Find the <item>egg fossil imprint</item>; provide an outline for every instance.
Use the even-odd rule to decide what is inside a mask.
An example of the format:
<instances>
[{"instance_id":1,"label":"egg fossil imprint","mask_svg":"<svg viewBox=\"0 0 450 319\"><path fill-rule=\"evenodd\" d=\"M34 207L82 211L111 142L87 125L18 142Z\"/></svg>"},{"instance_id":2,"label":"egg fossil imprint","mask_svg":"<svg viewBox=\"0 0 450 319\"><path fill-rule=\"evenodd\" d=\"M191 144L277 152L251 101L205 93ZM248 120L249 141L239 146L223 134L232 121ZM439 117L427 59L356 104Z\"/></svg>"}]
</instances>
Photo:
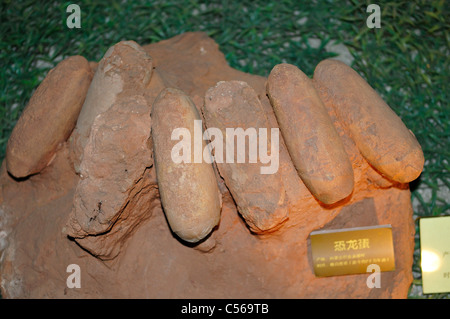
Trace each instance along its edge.
<instances>
[{"instance_id":1,"label":"egg fossil imprint","mask_svg":"<svg viewBox=\"0 0 450 319\"><path fill-rule=\"evenodd\" d=\"M5 232L5 240L19 245L47 240L67 250L75 242L97 259L120 263L146 261L142 254L135 260L130 256L144 245L154 273L166 269L159 277L168 280L180 272L166 258L183 260L192 276L198 271L196 282L208 281L214 285L209 288L225 286L239 294L258 286L241 286L239 273L232 277L213 277L215 265L242 263L244 277L252 268L266 274L268 293L274 293L295 277L274 276L271 267L296 268L303 281L288 285L297 289L279 291L277 295L296 296L303 291L305 296L312 295L308 287L318 287L323 283L312 277L307 260L307 236L311 231L334 223L344 227L391 223L396 230L395 243L399 258L397 265L402 288L394 293L403 295L411 275L407 263L412 260L413 230L407 183L417 178L422 171L424 159L420 145L401 120L363 78L347 65L335 60L319 62L311 79L296 66L284 63L275 66L267 78L237 71L228 66L216 43L203 33L187 33L171 39L142 47L133 41L122 41L110 48L99 62L89 62L81 56L68 57L50 71L34 93L13 131L8 142L2 177L3 210L26 214L28 221L47 229L38 235L28 229ZM22 250L4 256L20 256L22 251L39 255L33 263L45 269L51 259L61 263L61 255L51 253L38 257L47 250ZM192 293L200 296L193 287L180 285L180 291L159 290L164 295L169 292L176 296ZM16 202L14 193L27 195L39 205ZM43 221L47 213L58 217L48 226ZM6 267L2 275L6 282L14 282ZM143 238L154 238L149 247L142 242ZM104 288L93 288L87 295L94 295ZM158 254L160 245L170 255ZM355 295L366 295L364 285ZM23 240L12 238L20 235L33 237ZM9 252L15 245L6 245L4 251ZM44 205L56 205L55 211ZM94 269L94 262L84 259ZM66 241L59 237L62 229ZM334 285L337 290L346 285Z\"/></svg>"},{"instance_id":2,"label":"egg fossil imprint","mask_svg":"<svg viewBox=\"0 0 450 319\"><path fill-rule=\"evenodd\" d=\"M290 157L301 179L315 197L324 204L332 204L344 199L353 192L354 178L351 163L329 113L333 113L350 135L364 158L385 177L404 184L417 178L423 168L423 155L419 144L397 115L390 109L373 89L352 69L339 61L325 60L317 66L312 80L296 67L289 64L276 65L270 74L267 83L267 93ZM64 142L75 125L74 137L82 150L89 142L91 126L97 115L132 97L126 94L128 88L144 92L158 74L153 71L151 58L136 42L126 41L117 44L107 52L97 68L91 87L87 90L92 77L88 62L80 56L67 58L51 71L37 90L16 126L8 143L6 162L8 171L17 178L37 173L48 164L59 143ZM220 209L220 196L212 164L206 163L174 163L169 156L176 142L171 137L173 130L180 127L193 127L195 119L201 120L201 115L189 96L181 90L165 88L152 104L152 136L156 174L164 208L173 231L184 240L195 242L204 238L219 223ZM288 217L288 212L283 184L277 171L267 175L257 174L257 163L218 163L218 169L242 214L252 230L259 232L274 229ZM257 128L270 128L266 112L253 88L244 82L226 81L219 83L208 91L203 105L196 106L202 109L207 127L220 127L224 132L226 127ZM252 195L255 186L266 194L264 202ZM63 109L67 117L61 117L53 106ZM49 128L35 132L28 126ZM60 82L63 75L67 77L64 88ZM81 162L83 150L74 163ZM49 94L59 94L50 101ZM107 223L98 231L106 231ZM80 229L92 227L79 224ZM160 89L164 86L164 80L160 80ZM333 108L327 110L324 101ZM79 114L78 121L73 120Z\"/></svg>"}]
</instances>

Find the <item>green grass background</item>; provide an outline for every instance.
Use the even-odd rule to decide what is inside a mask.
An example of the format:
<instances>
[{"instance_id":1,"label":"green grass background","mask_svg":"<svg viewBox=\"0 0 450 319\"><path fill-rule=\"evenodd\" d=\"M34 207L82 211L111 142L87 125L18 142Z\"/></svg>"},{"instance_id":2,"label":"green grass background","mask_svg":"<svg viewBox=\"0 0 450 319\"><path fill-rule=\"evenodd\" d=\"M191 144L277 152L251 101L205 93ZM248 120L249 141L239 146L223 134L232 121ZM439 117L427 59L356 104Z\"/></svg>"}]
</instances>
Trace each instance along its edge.
<instances>
[{"instance_id":1,"label":"green grass background","mask_svg":"<svg viewBox=\"0 0 450 319\"><path fill-rule=\"evenodd\" d=\"M372 1L381 7L381 29L369 29L366 25L368 1L296 1L292 0L272 1L201 1L191 0L141 1L2 1L0 6L0 161L4 158L6 144L12 129L35 89L49 70L67 56L80 54L91 60L99 60L110 46L122 40L134 40L142 45L168 38L187 31L206 31L219 45L231 66L244 71L267 76L274 65L283 62L295 64L310 76L320 60L336 55L324 49L329 41L338 41L346 46L354 58L353 67L375 88L415 134L424 151L426 162L421 178L411 184L416 217L449 215L450 162L449 89L449 4L442 0L416 1ZM416 220L417 227L415 260L413 268L415 278L409 294L410 298L449 298L449 294L422 295L421 285L418 225ZM72 2L81 7L81 29L68 29L66 8ZM309 39L319 39L320 46L311 46Z\"/></svg>"}]
</instances>

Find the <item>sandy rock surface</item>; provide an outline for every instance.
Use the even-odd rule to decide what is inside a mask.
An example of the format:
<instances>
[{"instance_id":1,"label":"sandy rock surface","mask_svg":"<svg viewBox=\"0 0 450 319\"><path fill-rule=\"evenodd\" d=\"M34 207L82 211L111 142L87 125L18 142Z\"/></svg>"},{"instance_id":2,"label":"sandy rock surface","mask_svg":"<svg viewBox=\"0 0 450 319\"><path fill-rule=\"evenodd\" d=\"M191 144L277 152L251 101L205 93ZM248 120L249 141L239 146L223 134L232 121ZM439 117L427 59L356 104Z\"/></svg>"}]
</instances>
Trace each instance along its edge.
<instances>
[{"instance_id":1,"label":"sandy rock surface","mask_svg":"<svg viewBox=\"0 0 450 319\"><path fill-rule=\"evenodd\" d=\"M80 112L88 89L92 79L92 73L88 61L82 56L72 56L59 63L55 68L51 70L36 90L15 127L8 142L6 156L6 165L9 172L17 178L23 178L40 172L51 162L58 148L71 134Z\"/></svg>"},{"instance_id":2,"label":"sandy rock surface","mask_svg":"<svg viewBox=\"0 0 450 319\"><path fill-rule=\"evenodd\" d=\"M63 142L54 159L41 173L22 180L15 179L8 173L4 161L0 174L0 287L2 296L8 298L405 298L411 283L415 231L408 185L395 182L381 176L366 162L344 126L339 123L328 100L324 102L352 164L354 175L354 187L351 195L333 205L321 204L302 182L290 158L284 142L280 135L279 181L284 191L283 199L287 216L275 231L256 234L248 227L222 177L217 180L222 197L221 221L204 240L195 244L186 243L172 232L161 205L153 159L150 131L152 126L151 107L158 94L167 87L180 89L190 97L201 115L206 91L221 81L244 81L253 89L270 127L278 127L276 118L266 93L266 78L243 73L229 67L217 44L203 33L188 33L143 47L144 52L136 45L130 46L147 62L138 73L151 75L139 78L143 85L129 85L136 77L121 77L125 82L106 108L88 117L89 124L82 144L75 131L67 141ZM381 273L381 289L369 289L366 284L368 274L321 278L314 276L309 240L310 231L321 229L333 229L391 224L393 231L396 271ZM67 267L70 263L79 265L81 272L81 288L67 288ZM105 60L101 60L88 92L96 90L95 78L104 70ZM253 196L262 200L266 195L261 191ZM117 73L121 75L123 65L119 64Z\"/></svg>"}]
</instances>

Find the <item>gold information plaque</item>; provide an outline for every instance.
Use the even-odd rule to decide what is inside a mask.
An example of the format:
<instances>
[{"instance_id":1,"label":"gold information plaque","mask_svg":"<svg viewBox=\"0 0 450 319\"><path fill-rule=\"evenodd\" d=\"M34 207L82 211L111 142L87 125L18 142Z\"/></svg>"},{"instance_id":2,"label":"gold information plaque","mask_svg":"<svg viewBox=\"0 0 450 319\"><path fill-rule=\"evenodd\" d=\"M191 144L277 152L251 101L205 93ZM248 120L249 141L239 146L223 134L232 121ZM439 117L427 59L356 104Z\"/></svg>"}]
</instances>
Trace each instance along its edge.
<instances>
[{"instance_id":1,"label":"gold information plaque","mask_svg":"<svg viewBox=\"0 0 450 319\"><path fill-rule=\"evenodd\" d=\"M422 281L423 293L427 294L432 293L439 293L450 292L450 216L445 216L441 217L436 217L420 218L420 233L421 255Z\"/></svg>"},{"instance_id":2,"label":"gold information plaque","mask_svg":"<svg viewBox=\"0 0 450 319\"><path fill-rule=\"evenodd\" d=\"M313 262L315 275L319 277L342 275L368 273L367 269L369 265L374 264L378 265L381 271L390 271L395 270L395 263L391 225L376 226L352 228L333 230L321 230L311 232L310 236Z\"/></svg>"}]
</instances>

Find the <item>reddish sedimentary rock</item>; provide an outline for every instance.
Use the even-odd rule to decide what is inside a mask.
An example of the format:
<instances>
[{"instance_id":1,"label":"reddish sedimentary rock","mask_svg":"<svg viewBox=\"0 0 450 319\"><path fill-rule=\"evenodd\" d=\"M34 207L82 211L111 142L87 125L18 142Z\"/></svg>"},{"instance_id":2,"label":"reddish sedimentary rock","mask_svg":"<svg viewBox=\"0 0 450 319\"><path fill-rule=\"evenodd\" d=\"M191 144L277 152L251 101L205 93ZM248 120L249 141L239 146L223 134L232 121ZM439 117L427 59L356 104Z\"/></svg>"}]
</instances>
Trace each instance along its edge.
<instances>
[{"instance_id":1,"label":"reddish sedimentary rock","mask_svg":"<svg viewBox=\"0 0 450 319\"><path fill-rule=\"evenodd\" d=\"M229 67L215 42L202 33L189 33L143 47L151 57L154 69L146 87L123 94L107 110L91 119L90 135L85 144L83 157L80 161L81 175L76 175L70 161L73 142L63 143L51 164L40 173L19 182L8 175L4 162L0 172L0 290L4 298L307 298L405 298L411 281L414 244L414 227L408 185L385 180L363 158L346 128L334 114L331 97L324 102L353 166L354 174L354 192L344 200L332 205L324 205L315 198L300 179L289 157L284 140L280 135L280 181L285 190L288 217L276 231L255 235L238 213L235 202L222 179L218 178L223 203L219 225L199 244L188 244L173 234L162 208L156 175L151 156L153 148L150 133L153 119L149 116L154 100L165 87L175 87L184 91L200 110L207 90L221 81L244 81L255 91L270 127L277 127L277 122L265 89L266 78L239 72ZM391 224L393 230L396 271L381 273L382 288L369 289L366 283L368 274L320 278L314 276L308 238L312 230ZM67 267L70 263L79 265L81 272L81 289L67 288ZM236 99L244 98L247 94L237 93ZM327 98L319 88L319 97ZM107 204L101 199L107 197Z\"/></svg>"},{"instance_id":2,"label":"reddish sedimentary rock","mask_svg":"<svg viewBox=\"0 0 450 319\"><path fill-rule=\"evenodd\" d=\"M116 102L119 97L131 95L137 92L141 94L148 85L150 81L152 73L152 59L135 41L121 41L109 49L97 66L92 66L96 70L87 94L86 99L80 112L71 141L72 154L71 154L75 169L79 173L79 166L82 160L84 149L90 134L92 125L96 116L106 111Z\"/></svg>"},{"instance_id":3,"label":"reddish sedimentary rock","mask_svg":"<svg viewBox=\"0 0 450 319\"><path fill-rule=\"evenodd\" d=\"M122 41L110 48L98 65L94 76L78 119L76 127L69 142L71 159L80 178L74 194L73 207L63 231L85 249L100 259L112 259L119 253L124 241L139 223L151 216L151 210L142 206L141 197L145 195L154 198L158 196L155 178L151 176L150 168L153 164L151 145L148 141L151 127L150 110L153 99L164 87L158 79L158 75L152 76L152 59L135 41Z\"/></svg>"},{"instance_id":4,"label":"reddish sedimentary rock","mask_svg":"<svg viewBox=\"0 0 450 319\"><path fill-rule=\"evenodd\" d=\"M47 166L54 156L58 146L68 138L75 125L92 78L91 70L88 61L82 56L73 56L64 60L51 70L36 90L15 126L8 142L6 154L6 162L7 170L14 176L19 178L38 173Z\"/></svg>"},{"instance_id":5,"label":"reddish sedimentary rock","mask_svg":"<svg viewBox=\"0 0 450 319\"><path fill-rule=\"evenodd\" d=\"M165 89L160 94L152 106L152 138L156 173L162 205L172 231L185 241L196 242L205 238L218 223L220 219L221 201L221 196L210 156L205 160L203 155L206 148L206 142L202 139L196 142L195 134L203 135L200 115L192 101L182 91L175 89ZM196 159L195 152L200 151L200 158ZM185 153L180 156L180 152Z\"/></svg>"},{"instance_id":6,"label":"reddish sedimentary rock","mask_svg":"<svg viewBox=\"0 0 450 319\"><path fill-rule=\"evenodd\" d=\"M310 79L295 66L288 64L281 64L274 67L269 76L267 83L267 92L275 113L291 158L302 180L315 197L326 204L332 204L349 196L353 190L353 171L350 161L339 136L331 120Z\"/></svg>"},{"instance_id":7,"label":"reddish sedimentary rock","mask_svg":"<svg viewBox=\"0 0 450 319\"><path fill-rule=\"evenodd\" d=\"M134 196L143 196L134 193L141 193L143 187L150 187L147 169L153 165L152 154L147 142L150 132L150 109L146 100L140 95L119 98L106 112L97 116L93 122L89 138L85 146L83 160L80 165L80 179L74 193L73 208L68 220L68 224L64 229L66 233L86 249L90 251L95 255L105 259L113 257L118 253L119 246L110 241L106 248L103 240L99 240L99 234L111 234L112 229L122 228L122 232L126 234L123 224L124 219L128 227L132 228L131 224L140 222L151 215L151 211L144 209L131 208L129 204Z\"/></svg>"},{"instance_id":8,"label":"reddish sedimentary rock","mask_svg":"<svg viewBox=\"0 0 450 319\"><path fill-rule=\"evenodd\" d=\"M219 171L232 195L237 205L239 211L243 216L252 231L258 233L271 230L278 227L288 216L287 201L284 187L279 170L279 145L278 134L275 140L271 140L272 133L269 121L255 91L247 83L239 81L230 81L226 82L220 82L206 92L205 101L203 112L208 129L216 128L220 130L221 135L214 138L222 138L222 150L216 149L215 156ZM263 156L271 153L277 156L272 157L262 164ZM237 137L237 130L241 130L243 138Z\"/></svg>"},{"instance_id":9,"label":"reddish sedimentary rock","mask_svg":"<svg viewBox=\"0 0 450 319\"><path fill-rule=\"evenodd\" d=\"M422 171L424 163L424 156L420 145L412 133L395 113L366 81L351 68L341 62L334 60L324 60L315 68L314 79L324 101L330 101L339 120L349 132L351 137L364 157L383 175L397 182L406 183L416 179Z\"/></svg>"}]
</instances>

